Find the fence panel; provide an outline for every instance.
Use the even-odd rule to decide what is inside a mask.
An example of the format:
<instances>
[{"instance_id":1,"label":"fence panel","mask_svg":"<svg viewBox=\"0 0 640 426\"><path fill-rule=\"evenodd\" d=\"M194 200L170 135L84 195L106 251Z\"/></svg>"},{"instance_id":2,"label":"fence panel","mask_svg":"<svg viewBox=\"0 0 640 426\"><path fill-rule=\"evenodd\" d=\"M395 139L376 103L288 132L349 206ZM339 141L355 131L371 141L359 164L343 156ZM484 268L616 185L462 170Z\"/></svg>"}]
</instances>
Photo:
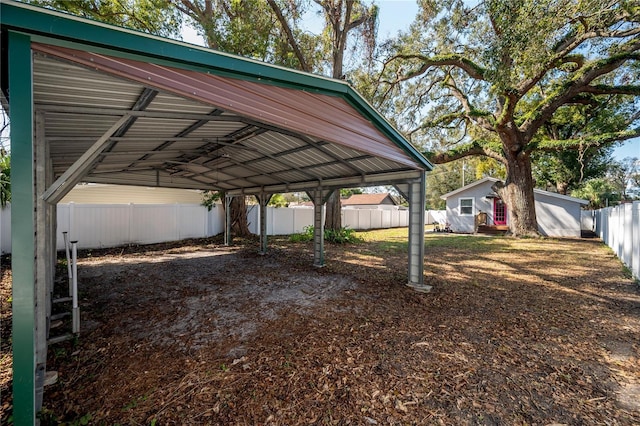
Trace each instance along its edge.
<instances>
[{"instance_id":1,"label":"fence panel","mask_svg":"<svg viewBox=\"0 0 640 426\"><path fill-rule=\"evenodd\" d=\"M212 236L220 234L224 232L224 210L221 206L216 204L212 208L211 210L207 212L207 231L206 236Z\"/></svg>"},{"instance_id":2,"label":"fence panel","mask_svg":"<svg viewBox=\"0 0 640 426\"><path fill-rule=\"evenodd\" d=\"M633 243L632 250L632 262L630 266L634 276L638 279L640 279L640 202L634 202L632 209L632 216L633 230L631 234Z\"/></svg>"},{"instance_id":3,"label":"fence panel","mask_svg":"<svg viewBox=\"0 0 640 426\"><path fill-rule=\"evenodd\" d=\"M615 207L605 208L595 211L593 215L595 223L594 228L596 233L603 241L607 245L611 248L625 265L632 271L633 275L636 279L640 279L640 201L636 201L631 204L626 204Z\"/></svg>"},{"instance_id":4,"label":"fence panel","mask_svg":"<svg viewBox=\"0 0 640 426\"><path fill-rule=\"evenodd\" d=\"M110 247L130 242L130 205L105 205L75 204L71 203L68 207L68 221L65 227L59 226L59 232L67 231L70 241L78 240L78 248L95 248ZM63 241L58 241L57 248L64 248Z\"/></svg>"}]
</instances>

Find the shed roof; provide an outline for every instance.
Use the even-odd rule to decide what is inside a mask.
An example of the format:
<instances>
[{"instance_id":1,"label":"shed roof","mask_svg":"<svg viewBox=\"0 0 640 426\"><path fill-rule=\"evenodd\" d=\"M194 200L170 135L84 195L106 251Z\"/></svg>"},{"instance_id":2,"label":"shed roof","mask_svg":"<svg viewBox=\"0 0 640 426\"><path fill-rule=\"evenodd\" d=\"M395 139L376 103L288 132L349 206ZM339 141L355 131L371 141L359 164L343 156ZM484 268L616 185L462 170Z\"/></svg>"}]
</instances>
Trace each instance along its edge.
<instances>
[{"instance_id":1,"label":"shed roof","mask_svg":"<svg viewBox=\"0 0 640 426\"><path fill-rule=\"evenodd\" d=\"M389 193L375 193L373 194L353 194L348 198L341 200L341 204L344 206L351 205L377 205L381 204L388 199L390 203L395 205L397 204L393 198Z\"/></svg>"},{"instance_id":2,"label":"shed roof","mask_svg":"<svg viewBox=\"0 0 640 426\"><path fill-rule=\"evenodd\" d=\"M490 182L492 184L500 180L495 178L490 177L486 177L458 189L445 194L441 196L441 199L445 200L450 197L460 194L468 190L486 183L486 182ZM538 194L560 199L567 201L575 202L580 204L585 205L589 203L587 200L551 192L539 189L534 189L534 194Z\"/></svg>"},{"instance_id":3,"label":"shed roof","mask_svg":"<svg viewBox=\"0 0 640 426\"><path fill-rule=\"evenodd\" d=\"M415 178L433 166L346 82L300 72L183 43L87 20L15 2L1 0L2 31L13 30L31 34L33 57L33 92L34 112L42 116L45 124L45 134L57 180L48 195L53 200L78 181L166 187L223 190L231 194L251 194L393 183ZM8 83L3 79L2 91L8 99Z\"/></svg>"}]
</instances>

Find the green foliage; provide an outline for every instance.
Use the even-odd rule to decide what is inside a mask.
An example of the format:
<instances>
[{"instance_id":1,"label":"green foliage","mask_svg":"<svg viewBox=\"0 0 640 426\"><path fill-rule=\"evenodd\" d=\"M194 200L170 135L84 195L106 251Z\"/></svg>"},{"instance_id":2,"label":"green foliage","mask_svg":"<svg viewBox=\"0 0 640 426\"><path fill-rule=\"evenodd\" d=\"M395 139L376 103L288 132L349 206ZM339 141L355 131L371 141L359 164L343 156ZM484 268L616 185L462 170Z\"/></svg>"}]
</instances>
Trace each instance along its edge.
<instances>
[{"instance_id":1,"label":"green foliage","mask_svg":"<svg viewBox=\"0 0 640 426\"><path fill-rule=\"evenodd\" d=\"M620 194L616 192L616 188L606 178L595 178L584 182L580 187L571 192L571 196L584 199L589 201L589 208L593 209L597 209L617 204L620 200Z\"/></svg>"},{"instance_id":2,"label":"green foliage","mask_svg":"<svg viewBox=\"0 0 640 426\"><path fill-rule=\"evenodd\" d=\"M308 225L310 226L305 226L302 233L294 234L290 235L289 240L292 242L308 242L313 240L314 234L314 226Z\"/></svg>"},{"instance_id":3,"label":"green foliage","mask_svg":"<svg viewBox=\"0 0 640 426\"><path fill-rule=\"evenodd\" d=\"M582 150L567 150L556 152L539 151L533 155L533 175L539 187L566 195L578 187L584 181L604 176L611 159L611 148L598 148L593 147Z\"/></svg>"},{"instance_id":4,"label":"green foliage","mask_svg":"<svg viewBox=\"0 0 640 426\"><path fill-rule=\"evenodd\" d=\"M640 165L637 157L627 157L622 160L614 162L609 165L607 172L607 181L610 183L622 200L630 200L631 198L627 193L627 189L633 185L638 173L640 172Z\"/></svg>"},{"instance_id":5,"label":"green foliage","mask_svg":"<svg viewBox=\"0 0 640 426\"><path fill-rule=\"evenodd\" d=\"M363 190L360 188L342 188L344 189L340 189L340 196L343 198L347 198L355 194L362 194Z\"/></svg>"},{"instance_id":6,"label":"green foliage","mask_svg":"<svg viewBox=\"0 0 640 426\"><path fill-rule=\"evenodd\" d=\"M166 37L178 37L181 27L181 16L175 8L170 0L103 0L99 1L89 0L23 0L26 2L41 6L66 12L75 15L99 21Z\"/></svg>"},{"instance_id":7,"label":"green foliage","mask_svg":"<svg viewBox=\"0 0 640 426\"><path fill-rule=\"evenodd\" d=\"M201 205L207 207L208 211L212 211L211 210L216 203L221 200L224 195L222 192L218 191L204 191L203 194L203 199L201 203Z\"/></svg>"},{"instance_id":8,"label":"green foliage","mask_svg":"<svg viewBox=\"0 0 640 426\"><path fill-rule=\"evenodd\" d=\"M0 149L0 206L5 207L11 200L11 156L4 149Z\"/></svg>"},{"instance_id":9,"label":"green foliage","mask_svg":"<svg viewBox=\"0 0 640 426\"><path fill-rule=\"evenodd\" d=\"M325 229L324 236L325 241L338 244L357 243L363 241L356 236L356 232L352 229L344 227L336 230L332 229Z\"/></svg>"},{"instance_id":10,"label":"green foliage","mask_svg":"<svg viewBox=\"0 0 640 426\"><path fill-rule=\"evenodd\" d=\"M325 241L338 244L357 243L363 240L357 236L355 230L344 227L337 230L327 229L324 230L324 237ZM289 237L290 242L308 242L313 240L314 236L314 226L305 226L303 232L298 234L294 234Z\"/></svg>"},{"instance_id":11,"label":"green foliage","mask_svg":"<svg viewBox=\"0 0 640 426\"><path fill-rule=\"evenodd\" d=\"M286 207L287 207L289 203L288 202L283 194L273 194L268 204L270 206L279 208Z\"/></svg>"},{"instance_id":12,"label":"green foliage","mask_svg":"<svg viewBox=\"0 0 640 426\"><path fill-rule=\"evenodd\" d=\"M82 426L89 425L93 419L93 415L89 413L79 417L72 421L68 422L61 422L56 415L55 412L45 407L43 407L37 415L39 422L42 426L57 425L78 426ZM12 424L12 419L10 419L9 423Z\"/></svg>"}]
</instances>

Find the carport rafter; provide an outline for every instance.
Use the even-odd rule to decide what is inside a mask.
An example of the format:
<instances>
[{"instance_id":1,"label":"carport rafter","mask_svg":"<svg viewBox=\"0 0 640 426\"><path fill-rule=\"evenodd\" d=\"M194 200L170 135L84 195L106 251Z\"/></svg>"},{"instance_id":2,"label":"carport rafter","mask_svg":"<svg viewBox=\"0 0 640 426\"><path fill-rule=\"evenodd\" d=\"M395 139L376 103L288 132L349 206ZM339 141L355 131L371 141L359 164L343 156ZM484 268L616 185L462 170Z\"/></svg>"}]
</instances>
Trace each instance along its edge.
<instances>
[{"instance_id":1,"label":"carport rafter","mask_svg":"<svg viewBox=\"0 0 640 426\"><path fill-rule=\"evenodd\" d=\"M103 115L119 117L127 114L133 117L164 119L187 120L213 122L244 122L245 120L241 117L233 115L215 115L193 113L175 112L134 110L132 111L124 109L88 107L77 107L65 105L47 104L37 104L34 109L38 112L43 112L64 113L80 115L92 115L99 116Z\"/></svg>"},{"instance_id":2,"label":"carport rafter","mask_svg":"<svg viewBox=\"0 0 640 426\"><path fill-rule=\"evenodd\" d=\"M166 148L170 146L184 137L206 124L210 120L201 119L193 123L174 136L175 138L179 138L175 141L166 141L156 148L154 151L162 152ZM208 114L208 116L215 117L219 116L224 112L216 108ZM144 160L150 156L146 155L140 158L129 165L129 167L133 167L139 162Z\"/></svg>"},{"instance_id":3,"label":"carport rafter","mask_svg":"<svg viewBox=\"0 0 640 426\"><path fill-rule=\"evenodd\" d=\"M124 124L129 120L129 115L124 115L118 120L73 164L48 188L43 195L43 199L49 203L55 204L61 200L72 188L76 184L81 181L83 177L89 170L93 166L94 162L100 155L110 144L109 138Z\"/></svg>"},{"instance_id":4,"label":"carport rafter","mask_svg":"<svg viewBox=\"0 0 640 426\"><path fill-rule=\"evenodd\" d=\"M225 158L225 160L230 162L237 166L243 167L251 171L256 175L247 177L242 177L235 175L235 176L227 169L231 167L224 168L224 171L220 171L217 169L208 172L208 174L215 173L222 173L233 176L238 179L243 178L241 179L246 179L251 182L251 178L257 176L264 176L262 177L273 179L271 176L274 175L278 175L278 173L272 173L271 175L263 172L258 169L242 163L237 161L230 157L231 158ZM290 182L283 179L279 179L282 183L289 184ZM216 183L219 183L219 179Z\"/></svg>"}]
</instances>

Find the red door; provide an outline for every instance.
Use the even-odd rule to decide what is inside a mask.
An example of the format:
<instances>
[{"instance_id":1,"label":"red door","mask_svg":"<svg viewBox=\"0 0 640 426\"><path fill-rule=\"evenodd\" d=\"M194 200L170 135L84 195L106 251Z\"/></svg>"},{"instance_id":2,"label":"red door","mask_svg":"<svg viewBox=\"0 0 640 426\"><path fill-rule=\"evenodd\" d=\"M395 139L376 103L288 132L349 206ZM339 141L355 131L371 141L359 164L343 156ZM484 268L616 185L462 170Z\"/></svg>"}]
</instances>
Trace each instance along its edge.
<instances>
[{"instance_id":1,"label":"red door","mask_svg":"<svg viewBox=\"0 0 640 426\"><path fill-rule=\"evenodd\" d=\"M506 225L507 221L507 209L502 199L498 198L494 198L493 210L494 216L494 225Z\"/></svg>"}]
</instances>

